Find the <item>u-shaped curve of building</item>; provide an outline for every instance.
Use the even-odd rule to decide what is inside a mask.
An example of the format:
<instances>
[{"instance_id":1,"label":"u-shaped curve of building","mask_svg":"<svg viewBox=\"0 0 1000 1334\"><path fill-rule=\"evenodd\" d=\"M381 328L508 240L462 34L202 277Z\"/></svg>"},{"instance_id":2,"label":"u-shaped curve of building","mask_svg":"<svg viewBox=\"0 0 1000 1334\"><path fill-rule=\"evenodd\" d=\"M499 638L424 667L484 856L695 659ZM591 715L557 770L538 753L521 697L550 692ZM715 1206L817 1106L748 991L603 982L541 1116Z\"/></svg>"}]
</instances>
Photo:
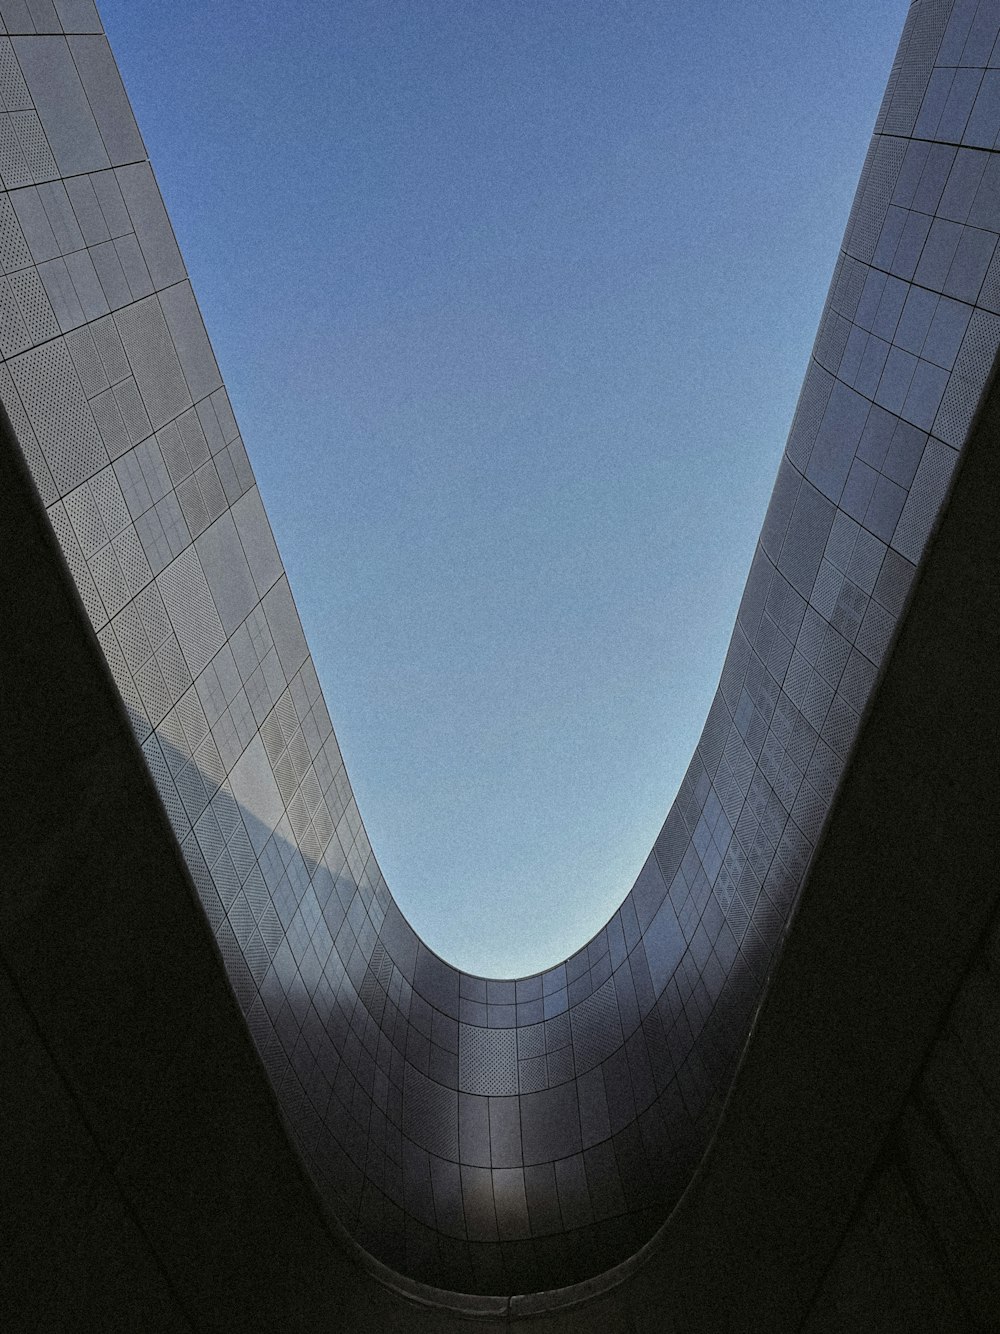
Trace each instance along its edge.
<instances>
[{"instance_id":1,"label":"u-shaped curve of building","mask_svg":"<svg viewBox=\"0 0 1000 1334\"><path fill-rule=\"evenodd\" d=\"M0 5L0 268L0 395L125 705L220 949L234 991L298 1149L325 1201L362 1248L402 1274L455 1292L510 1293L557 1287L601 1272L637 1251L677 1202L711 1136L851 746L1000 345L1000 4L913 0L885 93L719 684L691 765L636 883L602 931L556 968L512 981L461 974L422 944L393 901L368 843L270 527L162 200L92 0L28 0Z\"/></svg>"}]
</instances>

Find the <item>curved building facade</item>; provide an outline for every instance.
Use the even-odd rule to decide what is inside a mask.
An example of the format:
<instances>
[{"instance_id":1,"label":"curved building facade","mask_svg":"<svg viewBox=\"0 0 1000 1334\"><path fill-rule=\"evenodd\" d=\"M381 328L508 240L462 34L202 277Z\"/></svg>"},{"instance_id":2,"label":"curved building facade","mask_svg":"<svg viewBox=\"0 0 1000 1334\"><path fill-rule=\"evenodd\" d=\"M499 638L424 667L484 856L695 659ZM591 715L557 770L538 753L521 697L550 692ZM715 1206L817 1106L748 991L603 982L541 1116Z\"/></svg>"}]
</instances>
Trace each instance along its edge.
<instances>
[{"instance_id":1,"label":"curved building facade","mask_svg":"<svg viewBox=\"0 0 1000 1334\"><path fill-rule=\"evenodd\" d=\"M1000 345L1000 2L913 0L894 62L715 697L688 772L636 883L604 928L559 966L524 979L485 979L454 970L417 937L394 902L366 837L266 513L137 127L92 0L33 0L1 5L0 88L4 109L0 155L0 395L131 720L295 1144L328 1206L365 1251L407 1276L454 1291L503 1294L557 1287L597 1274L636 1252L678 1201L711 1136L870 695Z\"/></svg>"}]
</instances>

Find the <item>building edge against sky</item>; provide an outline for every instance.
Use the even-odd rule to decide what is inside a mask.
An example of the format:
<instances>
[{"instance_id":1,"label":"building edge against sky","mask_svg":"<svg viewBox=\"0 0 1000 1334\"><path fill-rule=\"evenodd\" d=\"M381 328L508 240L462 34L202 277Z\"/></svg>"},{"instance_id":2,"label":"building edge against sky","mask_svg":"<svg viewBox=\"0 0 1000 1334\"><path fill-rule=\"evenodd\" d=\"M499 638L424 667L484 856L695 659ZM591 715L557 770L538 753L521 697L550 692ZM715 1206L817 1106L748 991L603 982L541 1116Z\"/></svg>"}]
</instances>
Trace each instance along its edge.
<instances>
[{"instance_id":1,"label":"building edge against sky","mask_svg":"<svg viewBox=\"0 0 1000 1334\"><path fill-rule=\"evenodd\" d=\"M835 13L811 3L789 17L769 0L741 14L674 12L648 0L615 7L439 8L310 5L277 18L234 0L206 10L194 1L139 16L120 0L102 0L100 9L235 409L372 847L398 906L427 945L462 971L499 978L555 966L604 925L634 881L682 779L714 693L831 275L818 256L836 254L909 0L876 12L853 0ZM149 69L173 69L169 99ZM232 282L230 252L255 278ZM726 509L725 542L707 516Z\"/></svg>"},{"instance_id":2,"label":"building edge against sky","mask_svg":"<svg viewBox=\"0 0 1000 1334\"><path fill-rule=\"evenodd\" d=\"M514 983L459 974L422 946L396 908L367 844L273 538L145 152L92 4L2 5L3 195L0 200L2 397L197 886L242 1009L301 1152L326 1200L364 1247L404 1273L457 1291L508 1292L555 1286L598 1272L634 1252L680 1195L713 1129L750 1021L1000 342L1000 173L994 148L1000 123L996 45L1000 6L914 2L901 39L720 683L690 770L635 886L605 928L562 965Z\"/></svg>"}]
</instances>

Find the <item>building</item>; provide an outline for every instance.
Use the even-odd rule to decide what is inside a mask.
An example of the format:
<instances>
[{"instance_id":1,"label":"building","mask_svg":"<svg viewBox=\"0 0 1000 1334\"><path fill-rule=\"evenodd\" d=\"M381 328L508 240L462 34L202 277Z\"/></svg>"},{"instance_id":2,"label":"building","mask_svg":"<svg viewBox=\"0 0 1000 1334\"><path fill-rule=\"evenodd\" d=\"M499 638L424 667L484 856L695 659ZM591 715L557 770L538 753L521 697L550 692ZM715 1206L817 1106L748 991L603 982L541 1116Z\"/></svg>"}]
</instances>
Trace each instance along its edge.
<instances>
[{"instance_id":1,"label":"building","mask_svg":"<svg viewBox=\"0 0 1000 1334\"><path fill-rule=\"evenodd\" d=\"M721 1328L712 1306L742 1274L742 1304L726 1305L732 1328L855 1328L846 1299L920 1303L931 1328L982 1328L994 1294L986 1263L998 1189L963 1158L965 1138L996 1145L996 1065L985 1056L997 1004L988 832L959 836L973 774L990 802L982 691L975 647L992 643L988 602L974 621L975 578L987 580L996 416L991 374L1000 340L1000 74L993 66L1000 4L914 0L894 63L715 699L683 785L634 887L604 929L561 965L533 977L498 981L458 973L420 942L391 899L366 838L274 540L154 177L92 0L3 3L0 245L9 607L11 879L2 956L11 1059L10 1305L26 1328L245 1328L316 1328L339 1314L353 1328L442 1328L463 1315L498 1327L521 1315L560 1329L599 1319L614 1328ZM949 1059L974 1073L949 1115L901 1175L879 1153L905 1154L917 1074ZM769 1235L801 1233L791 1195L776 1190L775 1151L790 1170L801 1153L832 1192L801 1257L781 1267ZM881 900L847 910L900 829L920 855L908 897L885 881ZM881 1027L846 1057L831 1018L842 1003L854 1021L885 991ZM955 1057L940 1026L968 990L967 1056ZM804 1049L785 1045L813 1000L831 1020ZM750 1092L799 1109L767 1132ZM843 1090L843 1108L801 1102L804 1076L818 1098L828 1076ZM951 517L921 566L964 451ZM924 1217L918 1159L945 1214ZM846 949L861 924L879 959ZM968 742L959 762L938 739L943 728ZM899 708L918 723L878 741ZM941 947L922 970L925 932ZM934 778L922 794L907 760ZM929 622L907 658L906 632ZM942 722L948 689L961 716Z\"/></svg>"}]
</instances>

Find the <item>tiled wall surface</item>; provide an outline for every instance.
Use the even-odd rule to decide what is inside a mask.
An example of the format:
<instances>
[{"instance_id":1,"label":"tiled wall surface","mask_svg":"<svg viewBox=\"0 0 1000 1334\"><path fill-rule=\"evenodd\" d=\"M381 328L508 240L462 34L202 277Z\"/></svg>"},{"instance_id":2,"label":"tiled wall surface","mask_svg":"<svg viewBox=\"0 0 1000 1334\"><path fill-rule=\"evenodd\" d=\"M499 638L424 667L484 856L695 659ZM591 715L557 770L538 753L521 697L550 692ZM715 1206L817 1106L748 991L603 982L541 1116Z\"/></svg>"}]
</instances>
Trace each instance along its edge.
<instances>
[{"instance_id":1,"label":"tiled wall surface","mask_svg":"<svg viewBox=\"0 0 1000 1334\"><path fill-rule=\"evenodd\" d=\"M235 991L298 1145L327 1201L364 1247L414 1278L461 1290L509 1292L570 1283L630 1254L666 1215L705 1146L863 711L1000 342L1000 0L914 0L893 67L718 688L691 766L637 882L608 924L570 959L541 975L505 981L463 975L430 953L397 910L370 848L248 459L146 154L92 0L0 0L0 391L190 868Z\"/></svg>"}]
</instances>

